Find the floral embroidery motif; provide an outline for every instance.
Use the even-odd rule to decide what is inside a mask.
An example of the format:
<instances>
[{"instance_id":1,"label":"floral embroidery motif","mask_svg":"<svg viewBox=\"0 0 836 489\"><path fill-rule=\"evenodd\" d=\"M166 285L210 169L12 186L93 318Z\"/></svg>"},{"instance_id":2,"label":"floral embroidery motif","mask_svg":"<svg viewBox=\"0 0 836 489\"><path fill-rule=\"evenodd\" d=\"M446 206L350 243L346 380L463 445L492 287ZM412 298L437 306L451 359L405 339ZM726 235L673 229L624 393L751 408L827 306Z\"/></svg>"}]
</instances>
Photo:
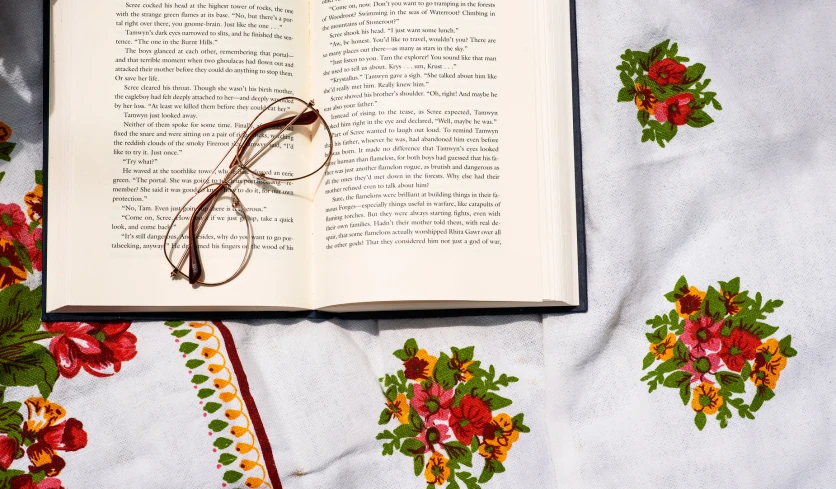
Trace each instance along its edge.
<instances>
[{"instance_id":1,"label":"floral embroidery motif","mask_svg":"<svg viewBox=\"0 0 836 489\"><path fill-rule=\"evenodd\" d=\"M502 374L498 377L492 364L487 370L481 368L481 363L473 359L474 347L460 348L452 347L449 355L444 351L436 357L419 348L415 339L408 339L402 349L395 351L393 355L403 362L403 368L394 375L387 375L381 379L385 396L385 407L380 415L379 424L385 425L395 420L399 426L378 434L376 438L384 441L382 455L393 455L396 450L413 459L414 473L419 477L423 474L429 488L446 485L447 489L479 489L481 484L488 482L494 474L505 471L504 463L512 446L519 438L520 434L529 432L522 413L512 416L498 411L512 404L511 400L498 395L497 391L519 379ZM478 478L466 469L474 466L474 453L484 458L484 465Z\"/></svg>"},{"instance_id":2,"label":"floral embroidery motif","mask_svg":"<svg viewBox=\"0 0 836 489\"><path fill-rule=\"evenodd\" d=\"M58 362L59 371L62 376L72 378L82 369L97 377L108 377L120 371L122 362L134 358L137 354L135 346L137 337L127 330L131 323L67 323L56 322L43 324L47 331L59 334L50 341L49 349Z\"/></svg>"},{"instance_id":3,"label":"floral embroidery motif","mask_svg":"<svg viewBox=\"0 0 836 489\"><path fill-rule=\"evenodd\" d=\"M716 93L705 91L711 80L707 78L701 82L705 69L704 65L697 63L687 66L683 64L689 62L689 58L678 56L678 43L670 44L670 40L666 40L652 48L647 52L628 50L621 56L622 62L617 68L623 85L618 94L618 102L634 102L637 108L637 119L643 129L641 142L654 141L662 147L676 135L679 127L686 125L697 128L704 127L714 121L704 110L709 104L716 110L722 110L722 106L716 99Z\"/></svg>"},{"instance_id":4,"label":"floral embroidery motif","mask_svg":"<svg viewBox=\"0 0 836 489\"><path fill-rule=\"evenodd\" d=\"M29 223L26 215L17 203L0 204L0 289L25 281L31 273L42 270L42 215L42 175L41 171L35 171L36 188L26 196L26 200L29 207ZM0 181L4 175L0 173Z\"/></svg>"},{"instance_id":5,"label":"floral embroidery motif","mask_svg":"<svg viewBox=\"0 0 836 489\"><path fill-rule=\"evenodd\" d=\"M209 436L219 435L213 443L213 452L220 452L217 468L227 467L234 463L239 470L227 469L222 476L222 487L235 483L245 477L244 484L247 488L272 487L267 475L252 424L223 352L223 345L215 326L207 322L193 322L171 321L166 323L179 346L179 350L187 360L185 364L197 392L204 418L221 411L224 417L211 420L208 424ZM393 404L394 409L405 409L405 397L400 404ZM196 341L180 341L192 338Z\"/></svg>"},{"instance_id":6,"label":"floral embroidery motif","mask_svg":"<svg viewBox=\"0 0 836 489\"><path fill-rule=\"evenodd\" d=\"M787 365L787 359L798 353L792 348L790 334L779 340L771 336L780 329L762 321L784 303L780 300L764 300L758 291L753 299L747 291L740 291L740 281L738 277L728 282L719 282L719 290L711 286L704 292L689 284L683 275L665 298L676 306L669 314L656 316L646 322L653 330L645 335L650 343L650 352L644 357L643 370L655 365L641 380L648 383L650 393L660 386L678 389L684 405L690 404L695 413L695 423L699 430L703 429L709 416L715 415L721 428L726 428L734 407L741 418L755 419L754 415L766 401L772 399L780 374ZM746 381L751 381L753 394L748 404L741 394L746 394Z\"/></svg>"}]
</instances>

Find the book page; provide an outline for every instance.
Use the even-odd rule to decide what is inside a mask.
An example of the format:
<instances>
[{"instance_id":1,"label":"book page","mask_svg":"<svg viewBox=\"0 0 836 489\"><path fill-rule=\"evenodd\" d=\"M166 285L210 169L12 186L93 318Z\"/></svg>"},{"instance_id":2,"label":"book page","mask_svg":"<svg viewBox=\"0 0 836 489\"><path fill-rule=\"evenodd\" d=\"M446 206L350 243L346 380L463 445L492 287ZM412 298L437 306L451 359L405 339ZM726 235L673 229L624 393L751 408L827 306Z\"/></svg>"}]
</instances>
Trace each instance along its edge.
<instances>
[{"instance_id":1,"label":"book page","mask_svg":"<svg viewBox=\"0 0 836 489\"><path fill-rule=\"evenodd\" d=\"M455 1L406 1L312 0L312 17L313 91L335 134L335 155L315 202L314 232L315 304L319 307L358 302L391 301L540 301L544 299L540 249L538 168L535 135L533 2Z\"/></svg>"},{"instance_id":2,"label":"book page","mask_svg":"<svg viewBox=\"0 0 836 489\"><path fill-rule=\"evenodd\" d=\"M234 188L252 223L253 251L241 276L221 287L191 287L185 279L172 280L161 247L164 233L175 214L215 166L254 116L268 103L289 93L308 99L309 84L308 2L304 0L145 1L71 0L72 8L54 8L53 29L54 60L50 126L56 130L50 140L49 219L62 222L49 237L50 249L60 247L60 251L48 257L48 310L69 304L91 310L99 306L171 309L311 308L310 257L310 222L313 181L271 185L248 176L239 178ZM246 221L232 207L229 195L218 207L199 240L202 255L213 255L211 264L204 260L207 277L214 262L234 271L246 251ZM298 134L281 151L270 149L254 168L276 176L293 176L296 162L308 164L309 151Z\"/></svg>"}]
</instances>

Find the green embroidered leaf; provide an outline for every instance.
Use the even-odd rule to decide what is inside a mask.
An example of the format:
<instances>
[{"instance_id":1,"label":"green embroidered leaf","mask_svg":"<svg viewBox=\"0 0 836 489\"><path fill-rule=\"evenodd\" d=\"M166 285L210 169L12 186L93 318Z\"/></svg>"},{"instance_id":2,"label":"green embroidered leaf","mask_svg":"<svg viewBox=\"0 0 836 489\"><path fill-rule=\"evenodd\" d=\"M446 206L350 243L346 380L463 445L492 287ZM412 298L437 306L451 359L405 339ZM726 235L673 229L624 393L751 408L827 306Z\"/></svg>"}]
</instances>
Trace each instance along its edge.
<instances>
[{"instance_id":1,"label":"green embroidered leaf","mask_svg":"<svg viewBox=\"0 0 836 489\"><path fill-rule=\"evenodd\" d=\"M674 365L676 365L676 368L680 368L686 364L690 359L690 354L687 346L680 340L678 340L674 347L674 356L668 361L673 361Z\"/></svg>"},{"instance_id":2,"label":"green embroidered leaf","mask_svg":"<svg viewBox=\"0 0 836 489\"><path fill-rule=\"evenodd\" d=\"M33 273L33 270L29 253L25 245L14 241L14 246L16 254L22 263L24 267L29 273Z\"/></svg>"},{"instance_id":3,"label":"green embroidered leaf","mask_svg":"<svg viewBox=\"0 0 836 489\"><path fill-rule=\"evenodd\" d=\"M522 433L526 433L530 432L530 428L524 424L524 414L520 413L512 418L512 428L516 431L518 431ZM475 437L474 439L477 443L476 448L473 448L474 453L478 448L478 441Z\"/></svg>"},{"instance_id":4,"label":"green embroidered leaf","mask_svg":"<svg viewBox=\"0 0 836 489\"><path fill-rule=\"evenodd\" d=\"M700 411L696 413L695 418L694 420L695 424L700 431L702 431L706 424L707 420L706 415L704 412Z\"/></svg>"},{"instance_id":5,"label":"green embroidered leaf","mask_svg":"<svg viewBox=\"0 0 836 489\"><path fill-rule=\"evenodd\" d=\"M732 392L743 393L745 392L745 379L739 375L728 371L721 371L716 373L715 377L719 384Z\"/></svg>"},{"instance_id":6,"label":"green embroidered leaf","mask_svg":"<svg viewBox=\"0 0 836 489\"><path fill-rule=\"evenodd\" d=\"M759 322L754 323L756 324L750 325L741 324L739 328L746 330L750 332L762 340L766 339L776 332L777 332L779 328L765 323Z\"/></svg>"},{"instance_id":7,"label":"green embroidered leaf","mask_svg":"<svg viewBox=\"0 0 836 489\"><path fill-rule=\"evenodd\" d=\"M726 404L722 404L718 410L717 416L717 420L719 421L721 429L727 428L728 423L728 419L732 417L732 413Z\"/></svg>"},{"instance_id":8,"label":"green embroidered leaf","mask_svg":"<svg viewBox=\"0 0 836 489\"><path fill-rule=\"evenodd\" d=\"M716 321L726 315L726 309L725 304L722 300L719 292L714 287L709 286L702 304L702 311L705 316L711 316Z\"/></svg>"},{"instance_id":9,"label":"green embroidered leaf","mask_svg":"<svg viewBox=\"0 0 836 489\"><path fill-rule=\"evenodd\" d=\"M655 355L651 352L650 352L644 357L643 362L643 370L648 368L649 367L653 364L655 360Z\"/></svg>"},{"instance_id":10,"label":"green embroidered leaf","mask_svg":"<svg viewBox=\"0 0 836 489\"><path fill-rule=\"evenodd\" d=\"M762 312L767 313L773 313L775 309L780 307L784 304L782 300L768 300L763 307Z\"/></svg>"},{"instance_id":11,"label":"green embroidered leaf","mask_svg":"<svg viewBox=\"0 0 836 489\"><path fill-rule=\"evenodd\" d=\"M619 90L618 95L617 102L628 102L633 100L635 96L635 89L631 87L624 87ZM626 75L621 74L625 77Z\"/></svg>"},{"instance_id":12,"label":"green embroidered leaf","mask_svg":"<svg viewBox=\"0 0 836 489\"><path fill-rule=\"evenodd\" d=\"M628 89L635 90L634 87L634 83L632 78L625 73L623 71L620 75L620 78L624 87Z\"/></svg>"},{"instance_id":13,"label":"green embroidered leaf","mask_svg":"<svg viewBox=\"0 0 836 489\"><path fill-rule=\"evenodd\" d=\"M180 330L175 330L171 332L171 335L177 337L177 338L181 338L189 334L191 331L187 329L178 329Z\"/></svg>"},{"instance_id":14,"label":"green embroidered leaf","mask_svg":"<svg viewBox=\"0 0 836 489\"><path fill-rule=\"evenodd\" d=\"M423 453L425 449L424 444L420 441L414 438L409 438L402 441L400 452L410 457L414 457L415 456Z\"/></svg>"},{"instance_id":15,"label":"green embroidered leaf","mask_svg":"<svg viewBox=\"0 0 836 489\"><path fill-rule=\"evenodd\" d=\"M423 431L424 427L424 423L422 418L414 409L410 408L409 415L409 425L413 427L419 433Z\"/></svg>"},{"instance_id":16,"label":"green embroidered leaf","mask_svg":"<svg viewBox=\"0 0 836 489\"><path fill-rule=\"evenodd\" d=\"M421 432L415 429L412 425L408 424L402 424L394 429L394 435L400 438L408 438L416 436Z\"/></svg>"},{"instance_id":17,"label":"green embroidered leaf","mask_svg":"<svg viewBox=\"0 0 836 489\"><path fill-rule=\"evenodd\" d=\"M643 110L639 110L637 114L637 118L642 127L646 126L649 120L650 115L649 112Z\"/></svg>"},{"instance_id":18,"label":"green embroidered leaf","mask_svg":"<svg viewBox=\"0 0 836 489\"><path fill-rule=\"evenodd\" d=\"M692 127L698 128L707 126L713 122L713 119L707 113L700 109L701 110L695 110L687 120L687 124Z\"/></svg>"},{"instance_id":19,"label":"green embroidered leaf","mask_svg":"<svg viewBox=\"0 0 836 489\"><path fill-rule=\"evenodd\" d=\"M684 405L687 405L690 399L691 395L690 381L680 385L680 396L682 401Z\"/></svg>"},{"instance_id":20,"label":"green embroidered leaf","mask_svg":"<svg viewBox=\"0 0 836 489\"><path fill-rule=\"evenodd\" d=\"M200 389L197 394L198 398L204 399L209 397L215 393L214 389L204 388L205 389Z\"/></svg>"},{"instance_id":21,"label":"green embroidered leaf","mask_svg":"<svg viewBox=\"0 0 836 489\"><path fill-rule=\"evenodd\" d=\"M391 419L392 415L391 411L387 408L384 408L380 415L379 420L379 425L384 425L388 423Z\"/></svg>"},{"instance_id":22,"label":"green embroidered leaf","mask_svg":"<svg viewBox=\"0 0 836 489\"><path fill-rule=\"evenodd\" d=\"M0 433L6 434L9 438L14 439L19 445L22 441L22 431L23 417L20 411L21 407L21 403L17 402L7 402L0 405Z\"/></svg>"},{"instance_id":23,"label":"green embroidered leaf","mask_svg":"<svg viewBox=\"0 0 836 489\"><path fill-rule=\"evenodd\" d=\"M733 295L739 293L740 283L740 277L736 277L728 282L724 282L720 281L719 283L723 292L729 293Z\"/></svg>"},{"instance_id":24,"label":"green embroidered leaf","mask_svg":"<svg viewBox=\"0 0 836 489\"><path fill-rule=\"evenodd\" d=\"M448 458L466 466L471 467L472 465L472 453L469 447L457 441L443 444L444 449L448 456Z\"/></svg>"},{"instance_id":25,"label":"green embroidered leaf","mask_svg":"<svg viewBox=\"0 0 836 489\"><path fill-rule=\"evenodd\" d=\"M43 171L41 170L35 170L34 173L35 179L35 183L38 185L43 185Z\"/></svg>"},{"instance_id":26,"label":"green embroidered leaf","mask_svg":"<svg viewBox=\"0 0 836 489\"><path fill-rule=\"evenodd\" d=\"M402 361L405 361L412 357L407 355L407 353L402 349L398 349L400 350L397 350L393 353L395 357Z\"/></svg>"},{"instance_id":27,"label":"green embroidered leaf","mask_svg":"<svg viewBox=\"0 0 836 489\"><path fill-rule=\"evenodd\" d=\"M0 160L7 161L7 162L11 161L11 156L10 156L16 145L16 143L9 142L0 143Z\"/></svg>"},{"instance_id":28,"label":"green embroidered leaf","mask_svg":"<svg viewBox=\"0 0 836 489\"><path fill-rule=\"evenodd\" d=\"M649 50L648 57L649 63L653 63L664 58L668 51L668 47L670 40L668 39L658 44Z\"/></svg>"},{"instance_id":29,"label":"green embroidered leaf","mask_svg":"<svg viewBox=\"0 0 836 489\"><path fill-rule=\"evenodd\" d=\"M176 328L186 323L183 322L185 321L166 321L164 324L167 326L174 328Z\"/></svg>"},{"instance_id":30,"label":"green embroidered leaf","mask_svg":"<svg viewBox=\"0 0 836 489\"><path fill-rule=\"evenodd\" d=\"M655 140L655 133L652 129L648 128L643 130L641 142L647 142L645 141Z\"/></svg>"},{"instance_id":31,"label":"green embroidered leaf","mask_svg":"<svg viewBox=\"0 0 836 489\"><path fill-rule=\"evenodd\" d=\"M453 353L453 358L456 358L458 362L463 363L469 362L473 359L474 353L474 346L470 346L465 348L459 349L454 347L450 349Z\"/></svg>"},{"instance_id":32,"label":"green embroidered leaf","mask_svg":"<svg viewBox=\"0 0 836 489\"><path fill-rule=\"evenodd\" d=\"M385 396L388 400L393 401L395 401L397 397L398 393L397 387L395 386L390 386L385 392Z\"/></svg>"},{"instance_id":33,"label":"green embroidered leaf","mask_svg":"<svg viewBox=\"0 0 836 489\"><path fill-rule=\"evenodd\" d=\"M797 353L798 352L791 347L791 341L792 339L790 334L779 341L779 350L782 355L789 358L790 357L796 356Z\"/></svg>"},{"instance_id":34,"label":"green embroidered leaf","mask_svg":"<svg viewBox=\"0 0 836 489\"><path fill-rule=\"evenodd\" d=\"M215 412L222 407L222 404L215 402L207 402L204 407L204 411L205 411L211 414Z\"/></svg>"},{"instance_id":35,"label":"green embroidered leaf","mask_svg":"<svg viewBox=\"0 0 836 489\"><path fill-rule=\"evenodd\" d=\"M5 175L5 172L0 172L0 181L1 183Z\"/></svg>"},{"instance_id":36,"label":"green embroidered leaf","mask_svg":"<svg viewBox=\"0 0 836 489\"><path fill-rule=\"evenodd\" d=\"M461 481L465 483L467 489L481 489L481 485L479 487L477 478L468 472L459 471L455 473Z\"/></svg>"},{"instance_id":37,"label":"green embroidered leaf","mask_svg":"<svg viewBox=\"0 0 836 489\"><path fill-rule=\"evenodd\" d=\"M686 69L683 85L687 85L696 82L701 79L704 73L706 67L700 63L695 63Z\"/></svg>"},{"instance_id":38,"label":"green embroidered leaf","mask_svg":"<svg viewBox=\"0 0 836 489\"><path fill-rule=\"evenodd\" d=\"M678 51L678 47L677 43L674 43L668 48L667 53L667 57L671 58L675 57Z\"/></svg>"},{"instance_id":39,"label":"green embroidered leaf","mask_svg":"<svg viewBox=\"0 0 836 489\"><path fill-rule=\"evenodd\" d=\"M192 353L195 349L197 349L199 345L195 343L191 342L185 342L180 346L179 350L180 352L188 354Z\"/></svg>"},{"instance_id":40,"label":"green embroidered leaf","mask_svg":"<svg viewBox=\"0 0 836 489\"><path fill-rule=\"evenodd\" d=\"M241 479L243 475L242 473L235 471L230 470L225 472L223 476L223 480L228 483L234 483Z\"/></svg>"},{"instance_id":41,"label":"green embroidered leaf","mask_svg":"<svg viewBox=\"0 0 836 489\"><path fill-rule=\"evenodd\" d=\"M192 377L191 382L195 384L200 384L208 380L209 378L208 376L199 374L197 374Z\"/></svg>"},{"instance_id":42,"label":"green embroidered leaf","mask_svg":"<svg viewBox=\"0 0 836 489\"><path fill-rule=\"evenodd\" d=\"M484 396L483 400L486 402L491 411L496 411L508 406L512 404L511 400L500 396L494 393L489 393Z\"/></svg>"},{"instance_id":43,"label":"green embroidered leaf","mask_svg":"<svg viewBox=\"0 0 836 489\"><path fill-rule=\"evenodd\" d=\"M722 110L722 106L721 105L717 100L712 98L711 101L713 108L719 111Z\"/></svg>"},{"instance_id":44,"label":"green embroidered leaf","mask_svg":"<svg viewBox=\"0 0 836 489\"><path fill-rule=\"evenodd\" d=\"M394 439L395 435L390 431L389 430L385 430L385 431L376 435L376 439L379 440L390 439Z\"/></svg>"},{"instance_id":45,"label":"green embroidered leaf","mask_svg":"<svg viewBox=\"0 0 836 489\"><path fill-rule=\"evenodd\" d=\"M415 354L419 351L416 340L413 338L409 338L405 343L403 350L409 356L406 358L411 358L415 356Z\"/></svg>"},{"instance_id":46,"label":"green embroidered leaf","mask_svg":"<svg viewBox=\"0 0 836 489\"><path fill-rule=\"evenodd\" d=\"M646 337L650 343L656 344L662 342L665 338L667 334L667 326L663 326L660 328L655 330L651 333L646 333Z\"/></svg>"},{"instance_id":47,"label":"green embroidered leaf","mask_svg":"<svg viewBox=\"0 0 836 489\"><path fill-rule=\"evenodd\" d=\"M420 476L424 468L424 456L425 455L422 454L414 456L414 472L416 476Z\"/></svg>"},{"instance_id":48,"label":"green embroidered leaf","mask_svg":"<svg viewBox=\"0 0 836 489\"><path fill-rule=\"evenodd\" d=\"M191 359L186 362L185 366L190 369L194 369L200 366L205 363L205 361L198 359Z\"/></svg>"},{"instance_id":49,"label":"green embroidered leaf","mask_svg":"<svg viewBox=\"0 0 836 489\"><path fill-rule=\"evenodd\" d=\"M446 488L444 489L461 489L457 482L455 480L453 476L452 472L451 475L450 479L448 479L448 484ZM435 487L433 484L433 489L435 489ZM419 474L421 473L417 474L415 475L421 475Z\"/></svg>"},{"instance_id":50,"label":"green embroidered leaf","mask_svg":"<svg viewBox=\"0 0 836 489\"><path fill-rule=\"evenodd\" d=\"M750 376L751 372L751 365L749 361L747 360L744 365L742 369L740 374L741 378L745 380L746 379Z\"/></svg>"},{"instance_id":51,"label":"green embroidered leaf","mask_svg":"<svg viewBox=\"0 0 836 489\"><path fill-rule=\"evenodd\" d=\"M671 388L680 388L684 385L690 384L691 375L689 372L681 371L676 371L665 379L663 386Z\"/></svg>"},{"instance_id":52,"label":"green embroidered leaf","mask_svg":"<svg viewBox=\"0 0 836 489\"><path fill-rule=\"evenodd\" d=\"M226 427L230 424L222 420L213 420L208 425L209 429L215 432L219 432L226 428Z\"/></svg>"},{"instance_id":53,"label":"green embroidered leaf","mask_svg":"<svg viewBox=\"0 0 836 489\"><path fill-rule=\"evenodd\" d=\"M438 384L446 390L448 390L454 387L456 383L456 376L457 370L450 367L451 359L446 353L442 352L439 356L438 360L436 363L433 376Z\"/></svg>"},{"instance_id":54,"label":"green embroidered leaf","mask_svg":"<svg viewBox=\"0 0 836 489\"><path fill-rule=\"evenodd\" d=\"M232 463L236 460L237 460L237 456L230 453L222 453L217 462L223 465L228 465Z\"/></svg>"},{"instance_id":55,"label":"green embroidered leaf","mask_svg":"<svg viewBox=\"0 0 836 489\"><path fill-rule=\"evenodd\" d=\"M767 386L763 385L758 386L756 394L750 406L750 410L754 412L758 411L764 402L773 399L775 394L773 390Z\"/></svg>"},{"instance_id":56,"label":"green embroidered leaf","mask_svg":"<svg viewBox=\"0 0 836 489\"><path fill-rule=\"evenodd\" d=\"M227 448L233 444L233 440L224 437L220 437L215 440L216 441L212 444L219 449L223 450Z\"/></svg>"},{"instance_id":57,"label":"green embroidered leaf","mask_svg":"<svg viewBox=\"0 0 836 489\"><path fill-rule=\"evenodd\" d=\"M30 342L22 342L14 343L9 340L14 338L3 338L0 342L0 385L7 386L21 386L28 387L37 386L42 397L48 398L58 377L58 369L54 359L47 348L41 345Z\"/></svg>"},{"instance_id":58,"label":"green embroidered leaf","mask_svg":"<svg viewBox=\"0 0 836 489\"><path fill-rule=\"evenodd\" d=\"M486 459L485 467L481 473L479 479L479 483L485 483L491 480L491 479L495 473L500 473L506 471L502 463L496 460L490 459Z\"/></svg>"}]
</instances>

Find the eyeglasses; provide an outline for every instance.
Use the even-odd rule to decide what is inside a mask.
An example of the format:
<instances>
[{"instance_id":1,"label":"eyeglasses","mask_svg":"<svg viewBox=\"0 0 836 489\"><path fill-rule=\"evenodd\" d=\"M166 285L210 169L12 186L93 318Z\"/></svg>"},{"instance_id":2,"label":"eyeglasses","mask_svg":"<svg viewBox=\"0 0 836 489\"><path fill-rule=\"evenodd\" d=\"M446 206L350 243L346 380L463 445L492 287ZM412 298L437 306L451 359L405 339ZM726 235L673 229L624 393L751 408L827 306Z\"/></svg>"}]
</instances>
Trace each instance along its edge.
<instances>
[{"instance_id":1,"label":"eyeglasses","mask_svg":"<svg viewBox=\"0 0 836 489\"><path fill-rule=\"evenodd\" d=\"M333 136L328 125L314 106L314 101L306 102L296 97L290 96L275 100L261 110L232 144L216 166L196 189L194 193L180 208L169 225L163 240L163 248L166 259L172 267L171 278L187 278L191 285L219 286L229 282L241 274L250 259L254 245L251 218L234 187L239 177L247 174L254 178L262 192L283 193L271 187L305 179L318 173L329 164L333 154ZM300 158L295 159L297 164L292 168L275 166L279 158L272 158L273 168L268 167L270 162L262 163L261 172L252 167L265 157L268 148L278 148L285 142L284 149L295 150L295 138L303 128L307 130L314 152L318 150L315 142L324 143L323 159L307 158L308 162L299 165ZM200 248L218 250L219 259L212 261L211 266L218 269L214 279L208 279ZM217 182L212 179L234 149L234 154L224 177ZM256 125L256 121L266 114L278 111L280 118ZM240 263L233 259L233 270L228 266L230 253L235 253L240 249L243 256ZM205 231L206 225L215 225L221 233L210 233ZM229 231L228 221L239 221L235 233ZM190 207L191 202L203 194L207 195L196 206ZM324 129L327 139L316 138L320 126ZM199 245L200 236L206 237L209 244ZM183 252L175 264L174 256L181 248ZM278 130L267 142L261 140L271 137L266 132ZM184 213L190 211L191 215L186 222ZM221 205L227 199L231 200L228 206ZM281 158L284 164L293 158ZM323 161L317 167L309 163ZM246 231L246 237L236 233ZM246 246L239 242L246 239Z\"/></svg>"}]
</instances>

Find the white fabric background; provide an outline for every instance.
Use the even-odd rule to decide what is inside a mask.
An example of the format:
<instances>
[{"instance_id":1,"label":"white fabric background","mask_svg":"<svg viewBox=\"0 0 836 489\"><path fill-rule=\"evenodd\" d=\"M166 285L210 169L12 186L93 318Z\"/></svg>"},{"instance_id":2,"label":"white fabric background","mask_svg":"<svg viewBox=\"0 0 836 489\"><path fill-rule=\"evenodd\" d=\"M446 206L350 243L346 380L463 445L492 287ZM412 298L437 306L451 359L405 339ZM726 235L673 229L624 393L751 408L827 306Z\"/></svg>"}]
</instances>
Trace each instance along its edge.
<instances>
[{"instance_id":1,"label":"white fabric background","mask_svg":"<svg viewBox=\"0 0 836 489\"><path fill-rule=\"evenodd\" d=\"M532 433L523 434L506 461L507 470L483 487L544 488L671 488L702 487L831 488L836 477L834 409L836 378L832 357L833 264L836 121L832 88L836 79L836 2L822 0L802 2L726 2L721 8L694 1L648 1L578 2L578 21L590 313L573 315L371 322L282 321L270 324L231 325L286 488L425 488L403 455L381 457L377 420L383 403L377 378L400 367L391 353L412 336L431 353L474 344L478 359L522 380L502 392L514 400L510 413L524 412ZM133 324L139 355L109 380L73 378L74 391L56 389L54 398L85 423L91 442L86 449L66 455L68 465L60 477L68 489L120 486L128 488L219 487L200 412L194 413L194 392L166 329L158 323ZM723 431L712 417L702 433L693 426L693 411L669 388L647 394L640 362L647 351L645 320L671 308L663 296L683 273L700 288L740 275L743 287L786 302L769 319L781 328L779 335L792 334L797 356L789 360L772 398L751 421L734 417ZM641 141L633 104L616 102L619 56L627 48L645 50L667 37L679 43L680 53L704 64L724 111L709 111L716 123L701 129L685 127L665 149ZM41 166L41 9L37 0L5 0L0 15L0 119L13 127L17 147L0 188L0 202L19 202L34 185L33 170Z\"/></svg>"}]
</instances>

